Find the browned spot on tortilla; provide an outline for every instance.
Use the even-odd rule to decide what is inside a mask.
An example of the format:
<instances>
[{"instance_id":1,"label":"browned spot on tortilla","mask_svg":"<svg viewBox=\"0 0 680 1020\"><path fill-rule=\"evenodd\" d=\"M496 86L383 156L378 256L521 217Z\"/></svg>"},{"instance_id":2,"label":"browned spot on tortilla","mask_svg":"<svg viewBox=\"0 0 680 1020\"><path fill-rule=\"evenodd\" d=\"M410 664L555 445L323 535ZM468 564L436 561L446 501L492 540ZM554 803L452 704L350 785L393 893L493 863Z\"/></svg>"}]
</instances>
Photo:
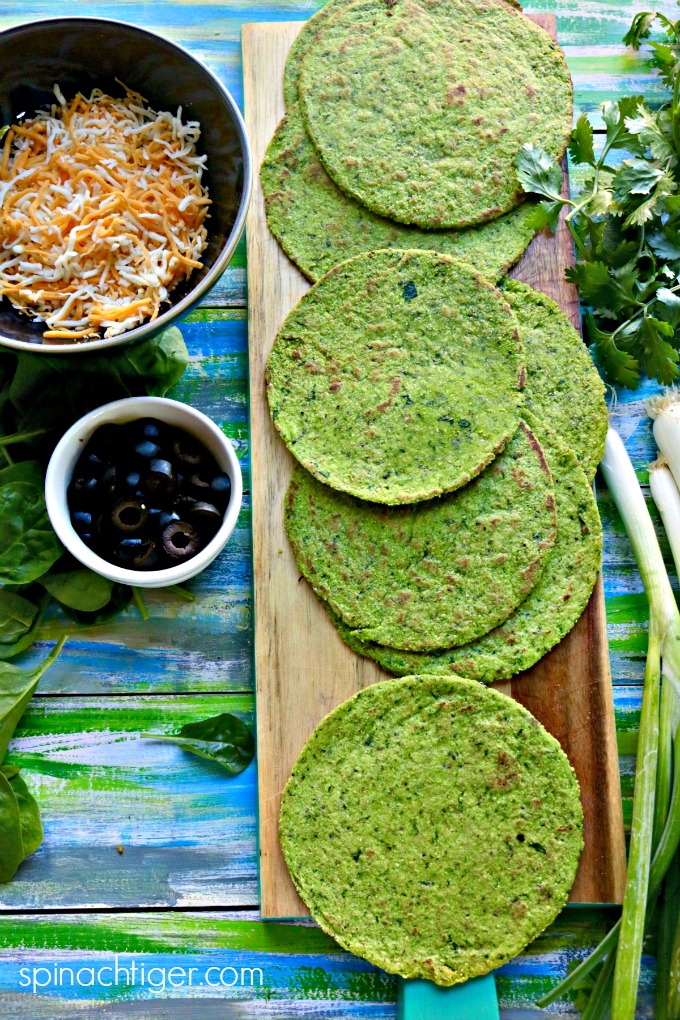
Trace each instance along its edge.
<instances>
[{"instance_id":1,"label":"browned spot on tortilla","mask_svg":"<svg viewBox=\"0 0 680 1020\"><path fill-rule=\"evenodd\" d=\"M510 912L513 917L514 918L519 920L522 917L527 913L527 906L523 901L519 900L515 900L512 904L510 908Z\"/></svg>"},{"instance_id":2,"label":"browned spot on tortilla","mask_svg":"<svg viewBox=\"0 0 680 1020\"><path fill-rule=\"evenodd\" d=\"M369 418L382 413L388 409L393 404L393 400L400 388L400 380L397 376L393 381L389 397L375 408L364 411L364 416Z\"/></svg>"},{"instance_id":3,"label":"browned spot on tortilla","mask_svg":"<svg viewBox=\"0 0 680 1020\"><path fill-rule=\"evenodd\" d=\"M526 423L522 419L520 422L520 427L524 432L529 441L532 448L538 455L542 468L546 475L550 476L550 471L541 446L537 439Z\"/></svg>"}]
</instances>

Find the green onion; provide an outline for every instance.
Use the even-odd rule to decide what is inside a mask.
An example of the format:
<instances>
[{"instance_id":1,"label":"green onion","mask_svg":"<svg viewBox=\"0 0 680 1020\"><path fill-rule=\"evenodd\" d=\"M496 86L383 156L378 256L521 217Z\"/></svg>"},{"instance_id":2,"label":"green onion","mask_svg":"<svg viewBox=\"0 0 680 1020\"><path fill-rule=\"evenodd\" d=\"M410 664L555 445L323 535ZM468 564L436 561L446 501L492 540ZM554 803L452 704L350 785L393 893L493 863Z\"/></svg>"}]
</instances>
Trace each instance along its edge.
<instances>
[{"instance_id":1,"label":"green onion","mask_svg":"<svg viewBox=\"0 0 680 1020\"><path fill-rule=\"evenodd\" d=\"M611 1020L634 1020L644 934L660 888L680 846L680 755L677 741L680 667L680 617L648 508L626 450L619 436L610 427L601 468L632 545L650 606L649 638L638 749L630 851L622 917L592 954L536 1005L543 1008L577 986L600 964L604 963L584 1015L590 1017L605 1015L610 990L612 994ZM675 751L674 769L671 765L671 751Z\"/></svg>"}]
</instances>

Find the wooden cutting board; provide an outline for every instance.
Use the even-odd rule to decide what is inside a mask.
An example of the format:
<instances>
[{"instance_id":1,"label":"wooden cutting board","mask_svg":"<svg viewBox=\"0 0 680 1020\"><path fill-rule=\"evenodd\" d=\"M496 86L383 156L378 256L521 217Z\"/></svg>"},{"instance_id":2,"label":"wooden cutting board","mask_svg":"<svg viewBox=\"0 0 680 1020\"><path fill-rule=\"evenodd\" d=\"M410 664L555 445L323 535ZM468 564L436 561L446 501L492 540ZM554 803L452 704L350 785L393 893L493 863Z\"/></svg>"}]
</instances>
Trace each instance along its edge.
<instances>
[{"instance_id":1,"label":"wooden cutting board","mask_svg":"<svg viewBox=\"0 0 680 1020\"><path fill-rule=\"evenodd\" d=\"M252 149L255 181L247 225L255 655L258 744L261 912L266 919L309 916L289 877L277 838L280 795L300 750L319 721L337 705L366 686L387 677L373 662L356 655L344 645L310 587L299 575L283 527L283 503L293 460L270 422L264 383L265 362L282 321L310 286L281 250L267 228L258 173L267 145L284 111L282 79L286 55L303 23L245 24L242 35L246 124ZM529 672L499 687L526 706L560 741L579 777L585 814L585 849L571 899L576 902L621 902L625 877L625 856L615 730L602 584L600 579L584 615L569 636ZM564 270L573 260L570 236L563 226L555 237L537 236L512 274L555 299L578 328L579 311L576 291L564 281ZM555 17L543 14L530 16L555 38Z\"/></svg>"}]
</instances>

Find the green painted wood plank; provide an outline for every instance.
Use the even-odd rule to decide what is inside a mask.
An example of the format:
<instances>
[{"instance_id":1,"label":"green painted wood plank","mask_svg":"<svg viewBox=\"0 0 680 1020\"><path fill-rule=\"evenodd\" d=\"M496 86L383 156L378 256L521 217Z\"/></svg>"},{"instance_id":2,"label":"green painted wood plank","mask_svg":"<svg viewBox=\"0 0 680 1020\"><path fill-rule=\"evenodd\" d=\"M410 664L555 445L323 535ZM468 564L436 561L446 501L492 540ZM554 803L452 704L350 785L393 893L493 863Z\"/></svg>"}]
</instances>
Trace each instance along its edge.
<instances>
[{"instance_id":1,"label":"green painted wood plank","mask_svg":"<svg viewBox=\"0 0 680 1020\"><path fill-rule=\"evenodd\" d=\"M45 830L44 845L22 865L13 882L0 886L0 909L167 906L256 906L255 763L239 776L231 777L220 767L165 742L140 739L141 732L176 733L184 723L231 711L253 726L252 694L230 695L85 698L34 697L13 740L7 761L19 765L39 801Z\"/></svg>"},{"instance_id":2,"label":"green painted wood plank","mask_svg":"<svg viewBox=\"0 0 680 1020\"><path fill-rule=\"evenodd\" d=\"M396 979L345 953L316 927L256 922L255 915L235 917L212 912L202 914L64 915L26 919L0 918L0 1005L7 1016L57 1019L63 1017L139 1017L190 1018L235 1017L395 1018ZM510 964L496 973L503 1020L525 1020L536 1015L533 1002L595 945L618 914L613 909L566 908L552 926ZM653 961L645 957L638 1017L652 1017ZM569 1000L556 1006L551 1016L577 1016L573 1004ZM117 954L118 987L104 988L96 983L103 966L102 980L114 981ZM215 990L206 981L217 981L223 968L225 985ZM21 986L34 980L40 994L35 996ZM79 967L82 985L94 980L94 987L76 987ZM161 995L150 987L149 981L167 988ZM177 987L171 988L168 978L172 966Z\"/></svg>"}]
</instances>

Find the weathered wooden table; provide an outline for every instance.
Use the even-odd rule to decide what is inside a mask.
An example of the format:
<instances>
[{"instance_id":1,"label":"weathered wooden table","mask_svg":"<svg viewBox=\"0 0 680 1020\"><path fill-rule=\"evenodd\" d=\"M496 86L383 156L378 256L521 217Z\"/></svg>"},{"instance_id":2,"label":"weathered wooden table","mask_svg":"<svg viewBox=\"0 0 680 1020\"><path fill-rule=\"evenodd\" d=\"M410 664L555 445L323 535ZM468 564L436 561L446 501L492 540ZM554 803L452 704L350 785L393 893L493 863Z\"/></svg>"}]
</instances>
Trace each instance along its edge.
<instances>
[{"instance_id":1,"label":"weathered wooden table","mask_svg":"<svg viewBox=\"0 0 680 1020\"><path fill-rule=\"evenodd\" d=\"M143 624L133 609L101 630L74 633L63 657L43 680L11 748L11 761L20 765L40 800L46 831L44 844L9 885L0 886L0 1016L21 1020L239 1017L394 1018L396 981L344 952L314 926L259 922L257 878L256 773L254 765L235 779L169 745L139 740L141 731L174 731L185 722L228 710L253 721L251 653L245 246L242 242L230 268L202 307L181 325L193 359L174 395L193 403L213 417L235 443L243 467L246 493L237 531L220 559L194 585L194 604L150 594L151 621ZM78 0L8 0L0 5L0 29L24 20L69 14L110 16L154 29L185 45L217 72L241 103L240 28L245 21L304 19L320 5L319 0L113 0L84 4ZM627 0L545 0L526 9L554 11L575 84L576 116L585 108L597 123L597 104L627 92L661 97L663 89L641 60L623 49L620 40L638 6ZM606 492L599 488L599 503L605 526L604 569L624 808L629 818L641 681L646 640L645 601L627 540ZM593 946L617 915L614 907L570 907L523 955L496 973L504 1020L536 1016L532 1001L566 971L569 960ZM615 420L642 475L653 446L641 402L647 390L619 393ZM654 960L645 959L639 1017L653 1017ZM42 655L60 621L55 617L45 623L38 652ZM570 1002L554 1008L553 1017L578 1015ZM674 17L675 4L661 7Z\"/></svg>"}]
</instances>

